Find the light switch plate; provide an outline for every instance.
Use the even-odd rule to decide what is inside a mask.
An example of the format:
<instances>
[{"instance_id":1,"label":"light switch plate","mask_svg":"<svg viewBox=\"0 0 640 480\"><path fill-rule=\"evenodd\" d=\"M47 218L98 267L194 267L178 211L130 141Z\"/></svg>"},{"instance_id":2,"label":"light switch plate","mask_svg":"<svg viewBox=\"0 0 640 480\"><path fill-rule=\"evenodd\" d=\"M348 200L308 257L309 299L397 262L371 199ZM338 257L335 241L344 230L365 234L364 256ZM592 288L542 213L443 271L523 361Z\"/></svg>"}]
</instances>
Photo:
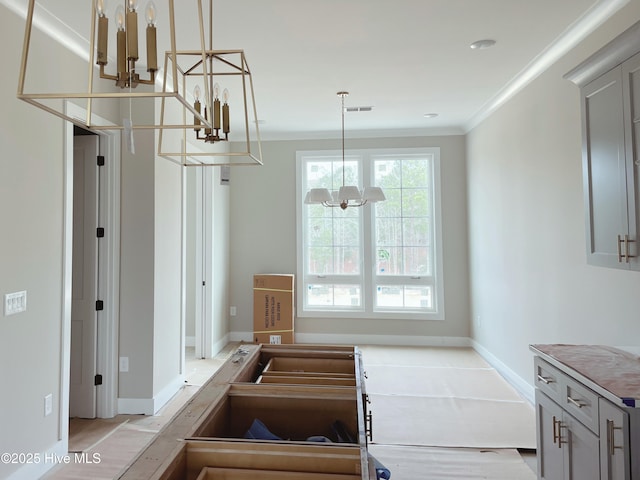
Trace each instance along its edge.
<instances>
[{"instance_id":1,"label":"light switch plate","mask_svg":"<svg viewBox=\"0 0 640 480\"><path fill-rule=\"evenodd\" d=\"M119 357L119 372L125 373L129 371L129 357L126 357L122 356L124 357Z\"/></svg>"},{"instance_id":2,"label":"light switch plate","mask_svg":"<svg viewBox=\"0 0 640 480\"><path fill-rule=\"evenodd\" d=\"M44 415L47 416L51 414L52 413L53 405L53 399L52 394L49 394L44 397Z\"/></svg>"},{"instance_id":3,"label":"light switch plate","mask_svg":"<svg viewBox=\"0 0 640 480\"><path fill-rule=\"evenodd\" d=\"M26 311L27 305L27 291L17 292L4 295L4 315L8 316L12 315Z\"/></svg>"}]
</instances>

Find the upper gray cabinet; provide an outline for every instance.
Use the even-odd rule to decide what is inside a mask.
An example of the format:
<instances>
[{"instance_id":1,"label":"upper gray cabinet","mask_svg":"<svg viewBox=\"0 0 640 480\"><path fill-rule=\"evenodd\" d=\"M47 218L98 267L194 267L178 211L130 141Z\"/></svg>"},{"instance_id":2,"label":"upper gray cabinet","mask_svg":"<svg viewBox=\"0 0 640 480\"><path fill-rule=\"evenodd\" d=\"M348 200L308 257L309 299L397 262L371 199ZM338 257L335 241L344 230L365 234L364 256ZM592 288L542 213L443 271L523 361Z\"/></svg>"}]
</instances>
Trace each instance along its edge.
<instances>
[{"instance_id":1,"label":"upper gray cabinet","mask_svg":"<svg viewBox=\"0 0 640 480\"><path fill-rule=\"evenodd\" d=\"M640 51L640 22L564 76L579 86L581 90L583 152L583 172L587 247L587 262L593 265L636 270L640 270L640 205L639 178L640 152L638 143L640 114Z\"/></svg>"}]
</instances>

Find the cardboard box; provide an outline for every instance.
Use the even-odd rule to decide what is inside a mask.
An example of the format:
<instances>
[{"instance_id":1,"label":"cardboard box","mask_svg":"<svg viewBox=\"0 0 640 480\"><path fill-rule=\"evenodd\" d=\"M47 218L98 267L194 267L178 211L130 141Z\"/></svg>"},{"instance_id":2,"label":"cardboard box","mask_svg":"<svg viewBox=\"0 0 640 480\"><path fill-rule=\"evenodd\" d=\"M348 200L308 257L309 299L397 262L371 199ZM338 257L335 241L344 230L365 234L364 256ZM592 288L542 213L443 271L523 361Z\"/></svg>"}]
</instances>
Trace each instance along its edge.
<instances>
[{"instance_id":1,"label":"cardboard box","mask_svg":"<svg viewBox=\"0 0 640 480\"><path fill-rule=\"evenodd\" d=\"M294 343L294 274L261 274L254 276L253 284L254 300L254 343L281 344Z\"/></svg>"}]
</instances>

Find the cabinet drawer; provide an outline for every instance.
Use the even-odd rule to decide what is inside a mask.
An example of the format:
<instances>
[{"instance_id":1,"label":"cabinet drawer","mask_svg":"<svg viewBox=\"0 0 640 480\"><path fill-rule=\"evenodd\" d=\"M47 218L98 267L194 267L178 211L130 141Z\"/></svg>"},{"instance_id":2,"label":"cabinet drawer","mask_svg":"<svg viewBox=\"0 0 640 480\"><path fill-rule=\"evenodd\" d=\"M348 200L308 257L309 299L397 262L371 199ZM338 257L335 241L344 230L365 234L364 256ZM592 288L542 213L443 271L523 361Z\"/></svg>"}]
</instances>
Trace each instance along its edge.
<instances>
[{"instance_id":1,"label":"cabinet drawer","mask_svg":"<svg viewBox=\"0 0 640 480\"><path fill-rule=\"evenodd\" d=\"M534 357L535 375L535 386L543 392L550 398L561 404L562 402L562 393L560 384L560 380L564 375L557 369L537 356Z\"/></svg>"},{"instance_id":2,"label":"cabinet drawer","mask_svg":"<svg viewBox=\"0 0 640 480\"><path fill-rule=\"evenodd\" d=\"M598 395L570 377L564 375L561 382L562 390L562 397L560 405L568 412L582 423L593 432L599 434Z\"/></svg>"}]
</instances>

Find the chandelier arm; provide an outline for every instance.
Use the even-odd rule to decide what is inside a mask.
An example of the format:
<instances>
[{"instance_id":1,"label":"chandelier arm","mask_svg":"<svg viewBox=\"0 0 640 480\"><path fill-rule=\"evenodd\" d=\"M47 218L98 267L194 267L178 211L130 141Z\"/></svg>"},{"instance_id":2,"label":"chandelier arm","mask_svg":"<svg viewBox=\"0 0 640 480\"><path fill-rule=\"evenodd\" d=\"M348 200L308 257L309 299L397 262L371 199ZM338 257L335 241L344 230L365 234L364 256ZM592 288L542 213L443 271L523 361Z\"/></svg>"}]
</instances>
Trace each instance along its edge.
<instances>
[{"instance_id":1,"label":"chandelier arm","mask_svg":"<svg viewBox=\"0 0 640 480\"><path fill-rule=\"evenodd\" d=\"M117 81L119 76L108 74L105 72L105 67L104 65L100 65L100 78L105 79Z\"/></svg>"}]
</instances>

